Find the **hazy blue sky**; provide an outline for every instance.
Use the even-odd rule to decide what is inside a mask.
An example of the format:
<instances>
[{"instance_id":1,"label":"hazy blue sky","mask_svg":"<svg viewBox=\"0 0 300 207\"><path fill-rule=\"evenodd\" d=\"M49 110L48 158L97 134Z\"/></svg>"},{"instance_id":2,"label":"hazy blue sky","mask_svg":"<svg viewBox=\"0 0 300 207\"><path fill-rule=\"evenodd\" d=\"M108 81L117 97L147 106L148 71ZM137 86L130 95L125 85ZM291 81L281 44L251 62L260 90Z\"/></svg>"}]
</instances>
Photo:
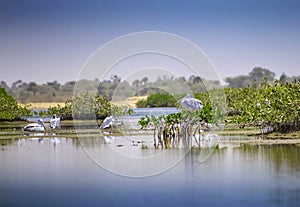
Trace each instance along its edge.
<instances>
[{"instance_id":1,"label":"hazy blue sky","mask_svg":"<svg viewBox=\"0 0 300 207\"><path fill-rule=\"evenodd\" d=\"M153 30L174 33L190 40L203 50L213 63L222 79L229 76L234 76L248 73L256 66L261 66L274 71L279 77L283 71L289 76L299 75L300 51L300 1L284 0L267 1L263 0L201 0L195 1L151 0L147 1L137 0L86 1L68 0L57 1L51 0L0 0L0 79L10 83L19 79L26 81L35 81L41 83L56 80L62 83L71 80L75 80L82 66L88 57L99 47L105 43L119 36L134 32Z\"/></svg>"}]
</instances>

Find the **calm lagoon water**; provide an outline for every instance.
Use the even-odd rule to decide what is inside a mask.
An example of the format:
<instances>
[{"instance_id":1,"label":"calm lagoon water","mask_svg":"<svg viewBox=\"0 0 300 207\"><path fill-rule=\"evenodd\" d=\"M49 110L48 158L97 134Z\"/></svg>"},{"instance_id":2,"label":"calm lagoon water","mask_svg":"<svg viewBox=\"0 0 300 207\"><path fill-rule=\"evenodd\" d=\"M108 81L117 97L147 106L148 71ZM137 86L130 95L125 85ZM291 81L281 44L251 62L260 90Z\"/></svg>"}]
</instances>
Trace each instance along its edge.
<instances>
[{"instance_id":1,"label":"calm lagoon water","mask_svg":"<svg viewBox=\"0 0 300 207\"><path fill-rule=\"evenodd\" d=\"M87 155L77 139L53 138L43 138L38 137L31 139L0 140L0 206L123 206L230 206L300 206L300 147L287 145L273 146L242 146L237 148L232 146L216 150L208 160L202 163L198 162L198 150L192 150L175 166L160 174L142 178L134 178L117 175L105 170L94 163ZM95 148L107 147L109 146L96 142L88 142Z\"/></svg>"}]
</instances>

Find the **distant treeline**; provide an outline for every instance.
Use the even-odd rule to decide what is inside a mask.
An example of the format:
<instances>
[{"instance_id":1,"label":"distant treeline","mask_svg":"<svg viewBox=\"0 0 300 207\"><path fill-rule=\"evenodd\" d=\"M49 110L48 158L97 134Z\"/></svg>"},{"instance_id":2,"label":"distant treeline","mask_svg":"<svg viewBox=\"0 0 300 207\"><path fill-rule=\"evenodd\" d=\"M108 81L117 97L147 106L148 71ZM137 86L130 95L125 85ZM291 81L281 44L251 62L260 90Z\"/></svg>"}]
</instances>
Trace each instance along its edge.
<instances>
[{"instance_id":1,"label":"distant treeline","mask_svg":"<svg viewBox=\"0 0 300 207\"><path fill-rule=\"evenodd\" d=\"M16 81L9 87L6 82L1 81L0 86L3 88L20 103L49 102L65 102L72 97L75 84L79 84L84 91L93 91L96 89L99 96L106 96L108 100L121 100L133 96L141 96L154 94L169 93L183 94L190 93L202 93L212 88L221 87L220 82L215 80L206 80L198 76L193 75L188 78L182 77L177 78L164 76L151 83L147 77L143 77L139 80L134 80L131 84L127 81L116 75L113 75L110 80L105 80L101 81L97 79L93 80L81 80L77 82L73 81L66 82L65 84L61 84L56 81L39 84L32 82L27 83L20 80ZM244 75L233 77L227 77L225 81L228 87L235 88L242 88L248 86L248 85L259 84L266 80L271 82L275 80L275 73L267 69L259 67L255 67L248 75ZM290 82L294 80L300 79L300 76L296 77L289 77L282 73L279 80L281 83Z\"/></svg>"},{"instance_id":2,"label":"distant treeline","mask_svg":"<svg viewBox=\"0 0 300 207\"><path fill-rule=\"evenodd\" d=\"M108 100L114 100L116 101L125 99L134 96L142 96L160 93L173 93L175 88L177 94L183 94L189 92L205 92L209 88L220 87L220 83L217 81L208 81L203 79L198 76L191 76L187 79L184 77L177 78L164 76L153 82L148 81L148 77L145 77L140 80L136 80L131 83L125 80L123 82L119 76L115 75L109 80L99 81L98 79L90 80L71 81L64 84L61 84L56 81L48 82L45 84L39 84L32 82L27 83L20 80L13 83L10 87L3 80L0 85L3 88L20 103L49 102L64 102L71 98L75 86L79 86L83 92L97 91L98 95L103 97L106 96Z\"/></svg>"},{"instance_id":3,"label":"distant treeline","mask_svg":"<svg viewBox=\"0 0 300 207\"><path fill-rule=\"evenodd\" d=\"M257 85L262 83L266 81L271 82L275 81L275 78L276 74L268 69L267 69L260 67L259 67L252 68L254 69L247 74L249 75L242 75L234 77L227 77L224 81L228 84L227 87L234 88L243 88L248 86ZM289 77L284 73L283 73L278 80L279 80L280 83L284 84L288 82L292 82L296 80L300 80L300 74L299 76L295 76Z\"/></svg>"}]
</instances>

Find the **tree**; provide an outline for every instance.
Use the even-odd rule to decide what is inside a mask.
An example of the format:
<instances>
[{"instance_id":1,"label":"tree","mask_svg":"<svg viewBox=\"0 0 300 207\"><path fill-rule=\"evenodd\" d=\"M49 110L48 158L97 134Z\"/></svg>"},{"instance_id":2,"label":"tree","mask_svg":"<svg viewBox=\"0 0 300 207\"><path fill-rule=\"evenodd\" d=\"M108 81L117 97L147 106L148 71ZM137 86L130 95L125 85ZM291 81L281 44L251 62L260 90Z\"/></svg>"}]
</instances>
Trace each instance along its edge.
<instances>
[{"instance_id":1,"label":"tree","mask_svg":"<svg viewBox=\"0 0 300 207\"><path fill-rule=\"evenodd\" d=\"M27 91L34 93L32 94L35 95L36 95L37 89L37 84L34 82L30 82L27 86Z\"/></svg>"},{"instance_id":2,"label":"tree","mask_svg":"<svg viewBox=\"0 0 300 207\"><path fill-rule=\"evenodd\" d=\"M189 82L193 83L196 76L195 75L191 75L188 80L188 82Z\"/></svg>"},{"instance_id":3,"label":"tree","mask_svg":"<svg viewBox=\"0 0 300 207\"><path fill-rule=\"evenodd\" d=\"M112 82L115 84L119 84L121 81L121 77L120 77L116 75L112 75L111 78Z\"/></svg>"},{"instance_id":4,"label":"tree","mask_svg":"<svg viewBox=\"0 0 300 207\"><path fill-rule=\"evenodd\" d=\"M10 92L10 88L9 87L5 81L1 81L0 86L0 87L4 88L7 92Z\"/></svg>"},{"instance_id":5,"label":"tree","mask_svg":"<svg viewBox=\"0 0 300 207\"><path fill-rule=\"evenodd\" d=\"M47 82L47 85L51 86L54 90L59 90L60 88L60 84L56 81L52 81L54 82Z\"/></svg>"},{"instance_id":6,"label":"tree","mask_svg":"<svg viewBox=\"0 0 300 207\"><path fill-rule=\"evenodd\" d=\"M194 84L202 82L202 81L201 77L197 76L193 79L193 82Z\"/></svg>"},{"instance_id":7,"label":"tree","mask_svg":"<svg viewBox=\"0 0 300 207\"><path fill-rule=\"evenodd\" d=\"M17 102L13 97L8 94L4 88L0 87L0 120L12 120L19 119L23 116L25 116L29 115L30 111L25 108L19 107Z\"/></svg>"},{"instance_id":8,"label":"tree","mask_svg":"<svg viewBox=\"0 0 300 207\"><path fill-rule=\"evenodd\" d=\"M50 107L46 113L46 115L51 115L56 114L65 119L71 120L72 118L81 120L88 119L92 120L95 119L103 119L111 115L126 115L130 113L130 109L126 110L120 107L114 105L110 103L106 96L100 96L93 93L84 92L76 95L69 99L65 102L65 106L62 107L59 105L55 107Z\"/></svg>"},{"instance_id":9,"label":"tree","mask_svg":"<svg viewBox=\"0 0 300 207\"><path fill-rule=\"evenodd\" d=\"M225 82L228 83L228 87L237 88L241 88L245 87L251 83L249 77L247 76L241 75L239 76L233 77L229 77L225 78Z\"/></svg>"},{"instance_id":10,"label":"tree","mask_svg":"<svg viewBox=\"0 0 300 207\"><path fill-rule=\"evenodd\" d=\"M275 75L275 73L270 71L270 70L260 67L256 67L251 71L250 71L248 75L242 75L234 77L227 77L225 80L229 87L240 88L242 88L252 84L259 84L265 81L265 80L270 81L274 81Z\"/></svg>"},{"instance_id":11,"label":"tree","mask_svg":"<svg viewBox=\"0 0 300 207\"><path fill-rule=\"evenodd\" d=\"M73 93L74 87L76 83L75 81L70 81L66 83L61 87L61 90L64 92L69 92Z\"/></svg>"},{"instance_id":12,"label":"tree","mask_svg":"<svg viewBox=\"0 0 300 207\"><path fill-rule=\"evenodd\" d=\"M13 82L11 87L12 89L16 89L20 87L22 84L23 83L22 80L18 80L18 81Z\"/></svg>"},{"instance_id":13,"label":"tree","mask_svg":"<svg viewBox=\"0 0 300 207\"><path fill-rule=\"evenodd\" d=\"M141 81L141 82L144 86L145 87L146 86L149 79L146 77L144 77Z\"/></svg>"},{"instance_id":14,"label":"tree","mask_svg":"<svg viewBox=\"0 0 300 207\"><path fill-rule=\"evenodd\" d=\"M137 97L139 93L139 89L140 81L138 80L134 80L136 81L133 81L132 85L135 86L136 91L136 95Z\"/></svg>"},{"instance_id":15,"label":"tree","mask_svg":"<svg viewBox=\"0 0 300 207\"><path fill-rule=\"evenodd\" d=\"M144 77L140 82L142 85L142 90L139 91L139 94L142 95L146 95L148 93L148 89L147 84L149 79L146 77Z\"/></svg>"},{"instance_id":16,"label":"tree","mask_svg":"<svg viewBox=\"0 0 300 207\"><path fill-rule=\"evenodd\" d=\"M275 75L275 73L270 71L270 70L260 67L256 67L250 72L249 73L249 77L251 81L257 80L255 81L258 83L262 83L264 80L265 79L268 81L274 81Z\"/></svg>"},{"instance_id":17,"label":"tree","mask_svg":"<svg viewBox=\"0 0 300 207\"><path fill-rule=\"evenodd\" d=\"M138 108L153 107L174 107L176 103L176 99L171 95L166 93L162 94L152 94L149 96L148 96L146 100L141 100L136 103L136 104Z\"/></svg>"},{"instance_id":18,"label":"tree","mask_svg":"<svg viewBox=\"0 0 300 207\"><path fill-rule=\"evenodd\" d=\"M179 81L181 83L186 83L186 79L183 75L182 77L180 77L176 80Z\"/></svg>"},{"instance_id":19,"label":"tree","mask_svg":"<svg viewBox=\"0 0 300 207\"><path fill-rule=\"evenodd\" d=\"M280 84L285 84L288 80L288 78L286 74L285 73L281 73L283 74L281 75L279 81L282 83Z\"/></svg>"}]
</instances>

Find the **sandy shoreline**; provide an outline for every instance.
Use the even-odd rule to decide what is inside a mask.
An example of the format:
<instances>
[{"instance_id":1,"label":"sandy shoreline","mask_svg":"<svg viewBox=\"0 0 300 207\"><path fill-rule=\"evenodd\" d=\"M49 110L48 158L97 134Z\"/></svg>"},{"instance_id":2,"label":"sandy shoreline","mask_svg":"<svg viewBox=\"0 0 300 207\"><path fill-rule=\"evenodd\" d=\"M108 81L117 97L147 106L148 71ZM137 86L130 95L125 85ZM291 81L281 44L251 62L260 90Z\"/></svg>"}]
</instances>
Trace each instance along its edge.
<instances>
[{"instance_id":1,"label":"sandy shoreline","mask_svg":"<svg viewBox=\"0 0 300 207\"><path fill-rule=\"evenodd\" d=\"M117 106L129 106L131 108L136 108L136 104L138 101L147 99L147 96L137 96L133 97L130 97L124 100L116 101L112 101L113 104Z\"/></svg>"},{"instance_id":2,"label":"sandy shoreline","mask_svg":"<svg viewBox=\"0 0 300 207\"><path fill-rule=\"evenodd\" d=\"M55 107L59 105L62 107L66 106L65 105L65 102L35 102L31 103L23 104L19 103L20 106L30 108L28 109L41 110L46 110L51 107ZM127 99L118 101L112 101L112 104L119 106L128 106L132 108L136 108L136 102L143 100L147 98L147 96L136 96L132 97L128 97Z\"/></svg>"},{"instance_id":3,"label":"sandy shoreline","mask_svg":"<svg viewBox=\"0 0 300 207\"><path fill-rule=\"evenodd\" d=\"M63 106L64 108L65 104L64 102L36 102L36 103L20 104L18 105L20 106L35 110L46 110L51 107L57 107L59 104L62 108Z\"/></svg>"}]
</instances>

